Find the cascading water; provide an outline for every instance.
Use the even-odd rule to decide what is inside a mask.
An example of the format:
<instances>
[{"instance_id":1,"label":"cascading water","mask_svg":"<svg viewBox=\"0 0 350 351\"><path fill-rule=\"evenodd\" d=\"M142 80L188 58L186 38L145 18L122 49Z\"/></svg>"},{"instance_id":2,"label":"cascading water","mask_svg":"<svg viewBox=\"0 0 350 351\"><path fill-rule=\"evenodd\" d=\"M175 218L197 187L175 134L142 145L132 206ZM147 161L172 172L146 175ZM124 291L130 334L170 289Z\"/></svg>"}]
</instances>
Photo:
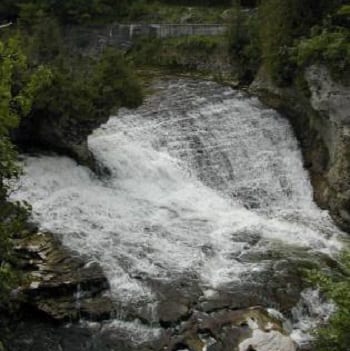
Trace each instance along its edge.
<instances>
[{"instance_id":1,"label":"cascading water","mask_svg":"<svg viewBox=\"0 0 350 351\"><path fill-rule=\"evenodd\" d=\"M331 221L327 213L317 208L312 199L312 191L297 143L288 122L277 113L262 106L256 99L211 82L172 79L157 82L155 94L147 99L143 106L134 111L123 110L95 132L89 139L90 148L99 162L110 170L110 176L100 179L68 158L55 156L25 156L25 175L20 179L21 187L13 196L17 199L24 199L32 203L34 220L44 229L57 233L65 245L99 262L109 279L114 300L118 304L120 313L113 325L134 338L149 338L158 336L158 321L162 319L162 306L169 301L185 301L193 305L200 301L204 310L227 304L242 307L259 304L276 308L290 309L300 296L298 267L309 261L320 260L323 255L334 255L342 245L337 241L340 234ZM141 316L151 327L139 327L130 316Z\"/></svg>"}]
</instances>

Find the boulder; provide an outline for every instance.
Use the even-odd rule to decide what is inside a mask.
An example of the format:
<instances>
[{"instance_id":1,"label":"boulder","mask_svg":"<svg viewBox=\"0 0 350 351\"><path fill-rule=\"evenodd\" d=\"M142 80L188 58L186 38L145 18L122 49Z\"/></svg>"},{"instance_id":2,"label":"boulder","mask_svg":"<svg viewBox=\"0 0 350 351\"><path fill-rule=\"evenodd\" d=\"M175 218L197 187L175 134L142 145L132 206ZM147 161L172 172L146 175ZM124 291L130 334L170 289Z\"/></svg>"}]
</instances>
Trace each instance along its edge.
<instances>
[{"instance_id":1,"label":"boulder","mask_svg":"<svg viewBox=\"0 0 350 351\"><path fill-rule=\"evenodd\" d=\"M113 304L109 296L109 284L100 266L96 263L78 255L63 246L52 234L34 231L16 242L16 251L20 268L25 272L24 282L14 295L20 295L24 300L25 307L57 322L76 321L82 318L93 320L109 319L114 310Z\"/></svg>"},{"instance_id":2,"label":"boulder","mask_svg":"<svg viewBox=\"0 0 350 351\"><path fill-rule=\"evenodd\" d=\"M265 330L262 330L257 323L252 319L248 319L248 325L252 332L252 336L246 339L239 344L239 351L249 351L253 350L258 351L296 351L296 346L292 339L288 336L284 335L278 330L272 330L275 328L275 324L270 323L265 326Z\"/></svg>"},{"instance_id":3,"label":"boulder","mask_svg":"<svg viewBox=\"0 0 350 351\"><path fill-rule=\"evenodd\" d=\"M250 345L263 343L273 345L279 345L272 349L255 349L258 351L295 351L296 348L294 343L283 328L282 323L271 315L263 308L259 306L236 310L225 309L215 312L209 314L201 312L195 312L190 319L182 324L177 335L173 336L169 345L165 350L171 351L180 350L202 351L203 350L212 351L235 350L246 351L251 350ZM284 348L286 346L291 348Z\"/></svg>"}]
</instances>

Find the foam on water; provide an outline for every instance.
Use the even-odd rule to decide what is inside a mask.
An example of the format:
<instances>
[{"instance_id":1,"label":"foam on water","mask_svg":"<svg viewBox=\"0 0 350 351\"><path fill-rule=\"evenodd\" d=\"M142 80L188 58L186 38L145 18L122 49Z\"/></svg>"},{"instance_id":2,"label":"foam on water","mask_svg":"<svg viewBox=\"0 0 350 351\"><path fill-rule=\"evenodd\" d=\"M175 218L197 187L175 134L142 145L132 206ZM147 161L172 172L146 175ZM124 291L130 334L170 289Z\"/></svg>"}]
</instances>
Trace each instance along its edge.
<instances>
[{"instance_id":1,"label":"foam on water","mask_svg":"<svg viewBox=\"0 0 350 351\"><path fill-rule=\"evenodd\" d=\"M312 191L295 138L287 121L273 111L264 107L256 100L213 83L184 80L158 82L158 92L147 100L143 106L134 111L123 110L89 138L90 147L99 162L110 169L111 177L100 179L68 158L55 156L29 156L24 159L25 173L20 182L21 187L13 196L17 199L24 199L32 203L34 219L44 228L58 234L67 246L100 262L111 283L113 295L125 304L132 302L153 305L157 299L155 292L138 277L172 282L182 276L194 277L204 289L216 289L228 283L242 280L246 272L263 271L266 262L249 262L240 259L243 255L291 247L302 248L306 253L318 251L332 255L341 247L338 238L339 233L325 212L316 207L312 199Z\"/></svg>"}]
</instances>

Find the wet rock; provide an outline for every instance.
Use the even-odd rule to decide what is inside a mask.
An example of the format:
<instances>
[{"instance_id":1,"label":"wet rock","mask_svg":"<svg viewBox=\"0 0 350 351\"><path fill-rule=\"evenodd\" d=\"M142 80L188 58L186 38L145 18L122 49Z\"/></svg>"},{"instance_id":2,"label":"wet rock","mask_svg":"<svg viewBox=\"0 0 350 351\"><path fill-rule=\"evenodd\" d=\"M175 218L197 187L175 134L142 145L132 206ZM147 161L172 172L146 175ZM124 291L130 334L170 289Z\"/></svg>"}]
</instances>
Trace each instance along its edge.
<instances>
[{"instance_id":1,"label":"wet rock","mask_svg":"<svg viewBox=\"0 0 350 351\"><path fill-rule=\"evenodd\" d=\"M312 107L326 118L336 123L350 125L350 88L336 82L332 79L328 70L323 66L318 66L314 65L309 67L305 72L305 76L311 91L311 96L310 100Z\"/></svg>"},{"instance_id":2,"label":"wet rock","mask_svg":"<svg viewBox=\"0 0 350 351\"><path fill-rule=\"evenodd\" d=\"M14 351L109 351L174 351L184 350L193 351L232 351L256 341L255 334L266 336L274 342L278 340L279 345L294 345L284 331L280 321L269 315L266 310L261 307L254 307L238 310L231 310L227 309L208 314L201 312L194 312L188 320L182 322L174 329L162 330L136 322L125 322L118 320L89 324L85 323L62 326L53 326L47 323L35 321L23 321L16 325L16 337L9 341L9 350ZM294 349L275 348L268 351L294 351ZM133 334L132 330L138 332Z\"/></svg>"},{"instance_id":3,"label":"wet rock","mask_svg":"<svg viewBox=\"0 0 350 351\"><path fill-rule=\"evenodd\" d=\"M169 325L185 317L189 312L189 307L184 304L182 304L176 301L163 301L158 308L158 312L160 316L161 320L160 321L164 326Z\"/></svg>"},{"instance_id":4,"label":"wet rock","mask_svg":"<svg viewBox=\"0 0 350 351\"><path fill-rule=\"evenodd\" d=\"M233 350L238 349L240 344L245 345L245 340L250 340L254 335L254 331L264 334L269 334L272 329L276 335L274 340L278 340L277 335L283 341L280 345L294 345L289 336L285 335L281 322L269 315L261 306L237 310L231 310L227 309L212 313L195 312L189 320L181 325L178 335L173 336L170 345L165 349L170 351L181 350L199 351L206 350L216 351ZM277 351L295 350L293 349L286 349L282 348L273 349ZM248 351L246 349L241 350Z\"/></svg>"},{"instance_id":5,"label":"wet rock","mask_svg":"<svg viewBox=\"0 0 350 351\"><path fill-rule=\"evenodd\" d=\"M83 317L94 320L108 319L113 311L113 305L111 300L108 296L109 284L100 266L94 262L89 262L83 257L78 256L66 248L50 233L33 232L17 242L16 249L21 268L25 271L24 285L20 287L26 305L56 321L74 321Z\"/></svg>"},{"instance_id":6,"label":"wet rock","mask_svg":"<svg viewBox=\"0 0 350 351\"><path fill-rule=\"evenodd\" d=\"M258 324L253 319L249 319L248 322L249 327L253 332L251 337L246 339L239 344L239 351L249 351L253 350L258 351L296 351L296 346L290 337L283 335L280 331L274 330L275 325L271 323L265 326L265 330L261 330Z\"/></svg>"}]
</instances>

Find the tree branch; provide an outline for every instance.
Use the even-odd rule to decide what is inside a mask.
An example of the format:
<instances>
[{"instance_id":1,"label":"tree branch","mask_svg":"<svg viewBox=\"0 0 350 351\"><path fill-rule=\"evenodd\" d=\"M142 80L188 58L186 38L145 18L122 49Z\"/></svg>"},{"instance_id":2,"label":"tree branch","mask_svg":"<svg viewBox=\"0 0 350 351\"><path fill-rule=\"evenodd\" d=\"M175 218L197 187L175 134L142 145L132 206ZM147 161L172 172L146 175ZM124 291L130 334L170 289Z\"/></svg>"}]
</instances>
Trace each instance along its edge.
<instances>
[{"instance_id":1,"label":"tree branch","mask_svg":"<svg viewBox=\"0 0 350 351\"><path fill-rule=\"evenodd\" d=\"M7 23L2 25L0 25L0 29L8 27L12 25L12 22Z\"/></svg>"}]
</instances>

